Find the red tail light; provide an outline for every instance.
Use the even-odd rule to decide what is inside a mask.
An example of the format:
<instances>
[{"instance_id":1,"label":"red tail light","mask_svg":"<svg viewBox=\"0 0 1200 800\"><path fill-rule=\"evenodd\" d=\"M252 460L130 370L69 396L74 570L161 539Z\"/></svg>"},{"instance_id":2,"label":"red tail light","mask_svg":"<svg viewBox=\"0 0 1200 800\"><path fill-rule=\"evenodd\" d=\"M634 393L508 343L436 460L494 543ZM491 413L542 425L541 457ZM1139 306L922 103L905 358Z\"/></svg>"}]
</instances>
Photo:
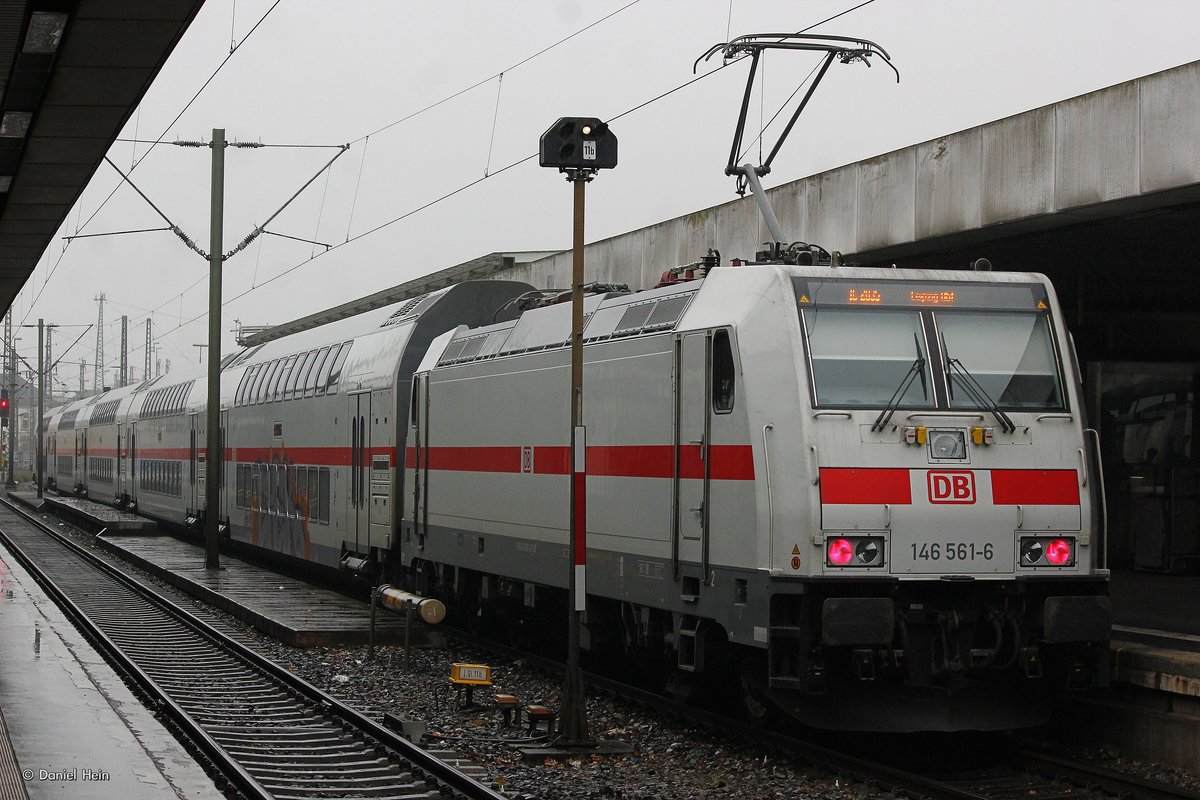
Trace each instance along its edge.
<instances>
[{"instance_id":1,"label":"red tail light","mask_svg":"<svg viewBox=\"0 0 1200 800\"><path fill-rule=\"evenodd\" d=\"M1071 542L1065 539L1055 539L1048 543L1045 550L1046 559L1052 564L1059 565L1069 564L1072 559L1072 546Z\"/></svg>"},{"instance_id":2,"label":"red tail light","mask_svg":"<svg viewBox=\"0 0 1200 800\"><path fill-rule=\"evenodd\" d=\"M828 545L827 552L829 562L834 565L843 566L849 564L855 556L855 548L853 544L850 540L843 538L838 538L830 541Z\"/></svg>"}]
</instances>

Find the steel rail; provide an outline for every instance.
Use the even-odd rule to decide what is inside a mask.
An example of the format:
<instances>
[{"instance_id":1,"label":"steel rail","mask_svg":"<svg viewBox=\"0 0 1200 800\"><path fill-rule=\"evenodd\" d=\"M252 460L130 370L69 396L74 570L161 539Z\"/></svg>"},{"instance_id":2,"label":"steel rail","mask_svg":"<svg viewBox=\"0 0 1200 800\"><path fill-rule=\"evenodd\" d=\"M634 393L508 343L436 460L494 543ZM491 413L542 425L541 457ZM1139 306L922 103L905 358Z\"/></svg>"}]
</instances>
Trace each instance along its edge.
<instances>
[{"instance_id":1,"label":"steel rail","mask_svg":"<svg viewBox=\"0 0 1200 800\"><path fill-rule=\"evenodd\" d=\"M1048 754L1029 751L1022 751L1015 756L1015 764L1022 770L1096 789L1115 796L1135 798L1139 800L1200 800L1200 792L1184 787L1124 774L1102 767L1084 764Z\"/></svg>"},{"instance_id":2,"label":"steel rail","mask_svg":"<svg viewBox=\"0 0 1200 800\"><path fill-rule=\"evenodd\" d=\"M0 499L0 519L6 510L46 536L46 540L62 547L64 551L95 569L103 577L141 598L148 606L191 629L204 642L226 652L232 660L245 663L305 701L313 714L324 714L395 752L432 786L450 796L479 800L499 800L503 797L388 728L358 712L220 631L127 575L48 526L7 499ZM276 797L252 772L172 696L170 688L164 687L128 655L117 640L72 599L6 530L0 529L0 539L72 620L117 667L130 675L155 705L168 713L173 721L243 794L256 800ZM133 616L131 610L123 607L119 613L123 617ZM195 687L188 687L189 699L195 702ZM230 692L216 687L217 692L226 695ZM363 747L372 750L369 741Z\"/></svg>"}]
</instances>

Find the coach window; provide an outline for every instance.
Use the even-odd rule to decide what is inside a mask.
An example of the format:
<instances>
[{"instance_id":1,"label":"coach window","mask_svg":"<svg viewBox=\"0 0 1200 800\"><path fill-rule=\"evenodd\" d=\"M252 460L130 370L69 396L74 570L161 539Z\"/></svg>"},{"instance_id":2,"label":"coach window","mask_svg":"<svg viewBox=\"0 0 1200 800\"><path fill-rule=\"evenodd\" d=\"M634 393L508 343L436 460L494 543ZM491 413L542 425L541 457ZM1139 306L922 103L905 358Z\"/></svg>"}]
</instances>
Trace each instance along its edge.
<instances>
[{"instance_id":1,"label":"coach window","mask_svg":"<svg viewBox=\"0 0 1200 800\"><path fill-rule=\"evenodd\" d=\"M303 358L294 374L294 384L292 395L298 398L303 397L308 375L316 359L317 351L313 349L304 354Z\"/></svg>"},{"instance_id":2,"label":"coach window","mask_svg":"<svg viewBox=\"0 0 1200 800\"><path fill-rule=\"evenodd\" d=\"M251 367L245 370L235 393L234 406L241 405L243 397L245 393L247 385L251 382L254 369Z\"/></svg>"},{"instance_id":3,"label":"coach window","mask_svg":"<svg viewBox=\"0 0 1200 800\"><path fill-rule=\"evenodd\" d=\"M305 365L307 364L311 353L304 353L297 356L297 360L290 374L284 393L284 399L290 399L294 396L296 388L303 373Z\"/></svg>"},{"instance_id":4,"label":"coach window","mask_svg":"<svg viewBox=\"0 0 1200 800\"><path fill-rule=\"evenodd\" d=\"M257 464L258 478L258 510L265 513L269 508L268 500L269 494L269 475L266 464L261 462Z\"/></svg>"},{"instance_id":5,"label":"coach window","mask_svg":"<svg viewBox=\"0 0 1200 800\"><path fill-rule=\"evenodd\" d=\"M260 389L262 384L265 380L269 371L269 362L257 365L258 367L255 377L253 386L248 391L245 400L245 404L256 404Z\"/></svg>"},{"instance_id":6,"label":"coach window","mask_svg":"<svg viewBox=\"0 0 1200 800\"><path fill-rule=\"evenodd\" d=\"M315 382L315 394L320 395L325 393L326 384L331 370L342 346L339 343L331 346L329 351L325 359L316 371Z\"/></svg>"},{"instance_id":7,"label":"coach window","mask_svg":"<svg viewBox=\"0 0 1200 800\"><path fill-rule=\"evenodd\" d=\"M270 362L266 369L266 378L259 384L256 402L261 403L265 402L270 398L271 394L270 388L282 363L282 359L277 359Z\"/></svg>"},{"instance_id":8,"label":"coach window","mask_svg":"<svg viewBox=\"0 0 1200 800\"><path fill-rule=\"evenodd\" d=\"M245 371L235 396L235 405L239 406L243 403L246 392L253 382L254 375L256 371L255 366L250 366Z\"/></svg>"},{"instance_id":9,"label":"coach window","mask_svg":"<svg viewBox=\"0 0 1200 800\"><path fill-rule=\"evenodd\" d=\"M305 396L311 396L315 394L319 375L329 357L330 346L326 346L319 351L312 368L306 379L305 390Z\"/></svg>"},{"instance_id":10,"label":"coach window","mask_svg":"<svg viewBox=\"0 0 1200 800\"><path fill-rule=\"evenodd\" d=\"M330 476L330 469L324 468L320 468L319 479L318 504L318 515L320 522L329 524Z\"/></svg>"},{"instance_id":11,"label":"coach window","mask_svg":"<svg viewBox=\"0 0 1200 800\"><path fill-rule=\"evenodd\" d=\"M250 369L250 374L240 402L244 405L252 404L255 396L255 388L259 380L262 376L264 364L254 364Z\"/></svg>"},{"instance_id":12,"label":"coach window","mask_svg":"<svg viewBox=\"0 0 1200 800\"><path fill-rule=\"evenodd\" d=\"M307 518L311 520L318 520L319 512L319 469L316 467L310 467L307 471L307 489L308 505L306 513Z\"/></svg>"},{"instance_id":13,"label":"coach window","mask_svg":"<svg viewBox=\"0 0 1200 800\"><path fill-rule=\"evenodd\" d=\"M735 366L729 334L723 330L714 334L712 349L712 402L714 413L730 413L734 406L735 374Z\"/></svg>"},{"instance_id":14,"label":"coach window","mask_svg":"<svg viewBox=\"0 0 1200 800\"><path fill-rule=\"evenodd\" d=\"M344 342L332 367L326 387L327 392L333 391L336 387L339 381L343 365L347 358L353 342Z\"/></svg>"},{"instance_id":15,"label":"coach window","mask_svg":"<svg viewBox=\"0 0 1200 800\"><path fill-rule=\"evenodd\" d=\"M294 370L296 361L298 357L297 355L291 355L287 360L284 367L281 371L281 373L276 390L273 395L273 399L278 400L284 399L286 388L291 379L291 374Z\"/></svg>"},{"instance_id":16,"label":"coach window","mask_svg":"<svg viewBox=\"0 0 1200 800\"><path fill-rule=\"evenodd\" d=\"M281 358L276 362L276 366L273 370L265 396L264 401L270 402L278 398L278 389L287 368L287 360Z\"/></svg>"},{"instance_id":17,"label":"coach window","mask_svg":"<svg viewBox=\"0 0 1200 800\"><path fill-rule=\"evenodd\" d=\"M330 376L335 363L339 363L339 358L342 350L346 349L346 345L333 345L331 351L322 366L317 378L316 390L318 395L325 393Z\"/></svg>"}]
</instances>

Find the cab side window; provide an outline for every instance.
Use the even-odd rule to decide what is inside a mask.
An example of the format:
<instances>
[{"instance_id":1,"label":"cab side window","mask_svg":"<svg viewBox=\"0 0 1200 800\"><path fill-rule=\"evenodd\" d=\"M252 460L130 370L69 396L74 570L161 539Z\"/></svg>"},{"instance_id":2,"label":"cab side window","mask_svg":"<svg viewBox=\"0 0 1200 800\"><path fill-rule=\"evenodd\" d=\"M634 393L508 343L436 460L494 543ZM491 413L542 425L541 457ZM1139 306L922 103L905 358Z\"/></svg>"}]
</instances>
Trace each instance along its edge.
<instances>
[{"instance_id":1,"label":"cab side window","mask_svg":"<svg viewBox=\"0 0 1200 800\"><path fill-rule=\"evenodd\" d=\"M728 413L733 410L735 398L735 366L730 338L728 331L721 330L714 335L712 349L712 405L714 413Z\"/></svg>"}]
</instances>

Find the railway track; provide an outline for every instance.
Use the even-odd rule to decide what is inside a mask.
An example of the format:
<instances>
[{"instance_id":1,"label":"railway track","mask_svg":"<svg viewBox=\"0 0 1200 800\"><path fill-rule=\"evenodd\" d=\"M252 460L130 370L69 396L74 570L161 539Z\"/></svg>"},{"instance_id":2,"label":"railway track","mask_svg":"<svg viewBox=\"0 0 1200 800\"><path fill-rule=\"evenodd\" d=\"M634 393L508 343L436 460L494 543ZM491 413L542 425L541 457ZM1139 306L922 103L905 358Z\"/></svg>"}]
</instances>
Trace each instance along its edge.
<instances>
[{"instance_id":1,"label":"railway track","mask_svg":"<svg viewBox=\"0 0 1200 800\"><path fill-rule=\"evenodd\" d=\"M298 678L131 579L5 500L0 502L0 539L115 666L132 680L217 771L227 786L254 800L302 800L339 797L361 798L499 800L501 796L419 747Z\"/></svg>"},{"instance_id":2,"label":"railway track","mask_svg":"<svg viewBox=\"0 0 1200 800\"><path fill-rule=\"evenodd\" d=\"M203 721L202 730L251 777L276 794L243 793L252 797L336 797L351 791L355 797L499 797L479 786L466 790L435 776L415 777L396 794L378 784L389 771L421 776L420 770L400 765L405 753L414 746L367 720L370 728L363 734L340 713L329 713L342 705L303 683L316 701L300 702L304 693L273 681L271 674L251 675L181 638L176 627L147 612L134 613L123 599L118 612L100 610L114 642L136 647L148 639L155 642L147 658L159 685L187 715ZM732 721L728 716L681 704L672 699L597 675L587 675L593 691L638 704L654 716L673 716L717 733L730 734L811 767L873 788L877 793L926 800L1098 800L1116 797L1144 800L1200 800L1200 794L1176 786L1146 780L1044 754L997 746L995 756L965 767L949 756L939 770L898 757L886 764L868 755L870 748L830 746ZM460 632L458 636L477 650L505 658L520 658L551 674L562 666L551 660ZM51 560L41 553L63 548L47 537L44 526L21 517L30 524L38 560ZM302 763L316 773L305 795L281 781L300 781ZM181 660L201 665L205 678L199 682L178 667ZM16 512L0 506L0 530L12 531ZM94 585L92 577L77 577L72 582ZM97 584L84 594L106 594ZM263 659L246 650L251 660Z\"/></svg>"}]
</instances>

